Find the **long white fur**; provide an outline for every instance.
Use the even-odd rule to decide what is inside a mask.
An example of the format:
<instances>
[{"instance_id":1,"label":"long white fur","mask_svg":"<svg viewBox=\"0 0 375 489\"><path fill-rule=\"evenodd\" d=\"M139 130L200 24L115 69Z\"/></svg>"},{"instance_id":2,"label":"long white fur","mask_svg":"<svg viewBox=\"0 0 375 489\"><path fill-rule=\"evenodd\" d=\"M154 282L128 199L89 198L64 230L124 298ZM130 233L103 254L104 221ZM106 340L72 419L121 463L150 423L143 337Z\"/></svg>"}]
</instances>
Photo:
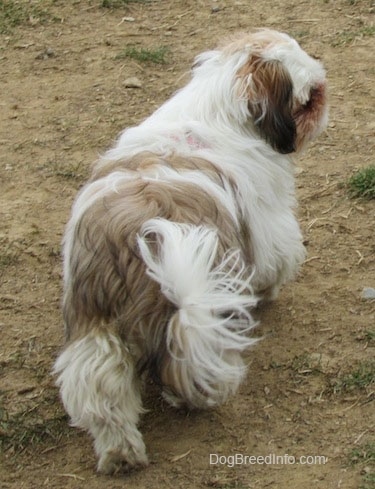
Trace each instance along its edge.
<instances>
[{"instance_id":1,"label":"long white fur","mask_svg":"<svg viewBox=\"0 0 375 489\"><path fill-rule=\"evenodd\" d=\"M174 223L164 219L151 219L144 224L141 230L141 234L138 238L138 244L143 258L148 268L148 274L161 285L161 291L179 310L186 319L185 323L189 324L189 317L206 310L213 318L227 311L234 311L249 321L249 330L252 322L248 308L253 307L258 303L250 284L253 276L241 262L239 250L230 250L217 267L212 266L217 255L218 241L217 232L204 226L195 226L186 224ZM236 328L236 321L229 319L225 320L221 319L213 321L213 326L223 327L221 335L224 340L223 347L235 347L232 343L226 344L232 334L225 328L226 323L234 330L244 327ZM158 255L153 255L147 243L147 236L151 234L156 234L158 238ZM243 349L254 341L242 335L233 342L237 344L243 344ZM205 324L201 322L203 329ZM237 272L233 273L238 268Z\"/></svg>"},{"instance_id":2,"label":"long white fur","mask_svg":"<svg viewBox=\"0 0 375 489\"><path fill-rule=\"evenodd\" d=\"M64 406L71 418L71 424L89 431L95 440L95 449L99 457L98 470L107 473L113 472L118 462L127 459L129 466L147 465L147 459L144 442L137 426L139 415L143 412L139 386L135 374L133 360L127 348L117 336L110 333L93 331L80 340L74 342L65 349L58 358L54 366L54 373L57 377L57 384L60 388L60 393Z\"/></svg>"},{"instance_id":3,"label":"long white fur","mask_svg":"<svg viewBox=\"0 0 375 489\"><path fill-rule=\"evenodd\" d=\"M258 303L251 286L252 275L241 261L239 250L229 250L216 268L213 261L217 258L218 240L216 231L203 226L195 226L170 222L164 219L151 219L145 223L138 238L138 244L149 275L161 285L161 291L178 309L178 327L168 328L167 335L167 346L178 344L181 356L173 359L186 364L185 371L188 378L185 383L190 390L185 401L196 407L195 384L208 394L204 405L213 405L224 400L237 389L245 370L239 355L234 362L233 355L228 356L227 352L240 352L254 344L257 340L246 335L256 324L248 311ZM150 234L157 239L157 254L152 253L147 239Z\"/></svg>"}]
</instances>

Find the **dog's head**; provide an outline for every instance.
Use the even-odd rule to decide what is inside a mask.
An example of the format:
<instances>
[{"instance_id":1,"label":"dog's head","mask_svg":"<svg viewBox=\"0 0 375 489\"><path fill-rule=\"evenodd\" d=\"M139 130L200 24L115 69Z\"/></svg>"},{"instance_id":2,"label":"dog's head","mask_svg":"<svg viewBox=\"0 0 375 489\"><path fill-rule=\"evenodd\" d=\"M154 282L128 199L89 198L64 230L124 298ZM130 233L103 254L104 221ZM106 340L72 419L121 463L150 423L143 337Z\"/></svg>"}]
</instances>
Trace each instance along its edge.
<instances>
[{"instance_id":1,"label":"dog's head","mask_svg":"<svg viewBox=\"0 0 375 489\"><path fill-rule=\"evenodd\" d=\"M285 34L265 29L251 34L238 35L216 51L205 53L198 58L198 66L214 62L217 69L221 65L223 72L231 73L231 102L237 111L237 120L241 119L244 124L251 122L256 128L260 136L268 142L279 153L291 153L299 150L309 141L316 137L326 126L328 113L327 104L325 71L321 63L304 52L296 41Z\"/></svg>"}]
</instances>

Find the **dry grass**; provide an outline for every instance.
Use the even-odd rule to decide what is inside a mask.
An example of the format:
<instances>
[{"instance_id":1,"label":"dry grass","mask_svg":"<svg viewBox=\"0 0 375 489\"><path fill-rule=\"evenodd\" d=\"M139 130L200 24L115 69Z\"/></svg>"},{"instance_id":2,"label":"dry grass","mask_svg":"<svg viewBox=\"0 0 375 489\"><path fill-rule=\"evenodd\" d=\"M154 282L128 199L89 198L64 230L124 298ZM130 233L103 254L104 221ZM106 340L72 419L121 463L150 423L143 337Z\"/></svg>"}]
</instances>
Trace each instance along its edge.
<instances>
[{"instance_id":1,"label":"dry grass","mask_svg":"<svg viewBox=\"0 0 375 489\"><path fill-rule=\"evenodd\" d=\"M38 405L33 409L29 409L15 414L11 414L3 408L0 408L0 452L10 451L14 454L20 453L26 449L42 443L59 443L63 436L65 440L69 435L69 427L67 414L62 413L58 413L53 417L47 419L38 414Z\"/></svg>"}]
</instances>

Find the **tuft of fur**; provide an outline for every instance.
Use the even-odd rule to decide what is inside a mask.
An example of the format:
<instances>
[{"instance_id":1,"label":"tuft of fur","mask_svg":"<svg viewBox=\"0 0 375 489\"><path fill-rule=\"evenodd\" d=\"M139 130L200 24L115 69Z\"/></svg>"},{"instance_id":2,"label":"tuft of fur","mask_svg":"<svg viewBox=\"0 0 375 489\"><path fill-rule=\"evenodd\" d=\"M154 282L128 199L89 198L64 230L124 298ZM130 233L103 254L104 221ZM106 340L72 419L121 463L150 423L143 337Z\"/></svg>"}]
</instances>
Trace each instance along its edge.
<instances>
[{"instance_id":1,"label":"tuft of fur","mask_svg":"<svg viewBox=\"0 0 375 489\"><path fill-rule=\"evenodd\" d=\"M134 363L128 349L115 334L105 330L99 331L93 330L83 338L69 345L56 361L54 369L64 406L71 418L71 425L87 430L95 439L95 450L99 457L98 470L105 473L112 473L120 469L124 470L148 464L145 448L142 436L136 427L139 419L139 414L143 412L140 393L139 381L135 375Z\"/></svg>"},{"instance_id":2,"label":"tuft of fur","mask_svg":"<svg viewBox=\"0 0 375 489\"><path fill-rule=\"evenodd\" d=\"M222 402L232 393L236 391L245 371L240 353L257 341L246 336L255 325L248 311L256 305L257 301L251 286L251 276L242 260L240 250L228 250L218 265L214 266L218 250L218 237L215 231L206 227L172 223L166 220L152 219L143 225L138 242L142 257L147 266L147 274L161 285L161 291L177 309L169 320L166 330L167 357L162 363L160 377L174 405L182 404L178 399L192 407L205 407ZM156 248L154 253L149 245L148 238Z\"/></svg>"}]
</instances>

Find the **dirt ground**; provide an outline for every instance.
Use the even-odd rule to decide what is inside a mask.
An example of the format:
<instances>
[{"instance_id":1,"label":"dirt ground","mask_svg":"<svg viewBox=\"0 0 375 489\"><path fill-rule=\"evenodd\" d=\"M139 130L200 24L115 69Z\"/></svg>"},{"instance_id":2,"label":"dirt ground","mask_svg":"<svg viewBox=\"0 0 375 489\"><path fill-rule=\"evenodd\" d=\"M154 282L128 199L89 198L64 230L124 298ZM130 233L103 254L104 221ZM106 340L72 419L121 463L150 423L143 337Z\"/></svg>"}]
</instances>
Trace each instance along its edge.
<instances>
[{"instance_id":1,"label":"dirt ground","mask_svg":"<svg viewBox=\"0 0 375 489\"><path fill-rule=\"evenodd\" d=\"M0 394L0 487L5 488L207 488L374 488L374 347L375 301L360 299L363 287L375 287L375 201L350 200L345 184L355 170L375 163L374 3L368 0L204 1L187 0L113 3L111 8L104 8L101 0L47 0L33 1L19 0L18 7L25 14L17 26L7 25L0 32L0 153L1 157L0 302L1 313ZM224 35L265 25L292 34L310 54L321 57L328 72L330 91L330 122L327 130L296 163L299 215L309 255L296 282L286 285L277 301L258 313L261 323L258 332L265 339L248 353L249 375L236 397L220 408L200 413L177 412L161 401L159 391L151 385L144 398L148 410L141 423L151 465L143 471L112 477L97 475L91 438L70 427L49 371L62 345L60 242L74 196L89 174L90 163L113 142L119 131L142 120L186 81L194 55L215 45ZM295 457L295 464L210 464L210 454ZM131 45L146 49L168 48L164 65L124 58L124 48ZM131 76L140 79L141 88L126 87ZM314 457L303 463L301 456L326 457L324 464ZM3 12L8 1L0 1Z\"/></svg>"}]
</instances>

